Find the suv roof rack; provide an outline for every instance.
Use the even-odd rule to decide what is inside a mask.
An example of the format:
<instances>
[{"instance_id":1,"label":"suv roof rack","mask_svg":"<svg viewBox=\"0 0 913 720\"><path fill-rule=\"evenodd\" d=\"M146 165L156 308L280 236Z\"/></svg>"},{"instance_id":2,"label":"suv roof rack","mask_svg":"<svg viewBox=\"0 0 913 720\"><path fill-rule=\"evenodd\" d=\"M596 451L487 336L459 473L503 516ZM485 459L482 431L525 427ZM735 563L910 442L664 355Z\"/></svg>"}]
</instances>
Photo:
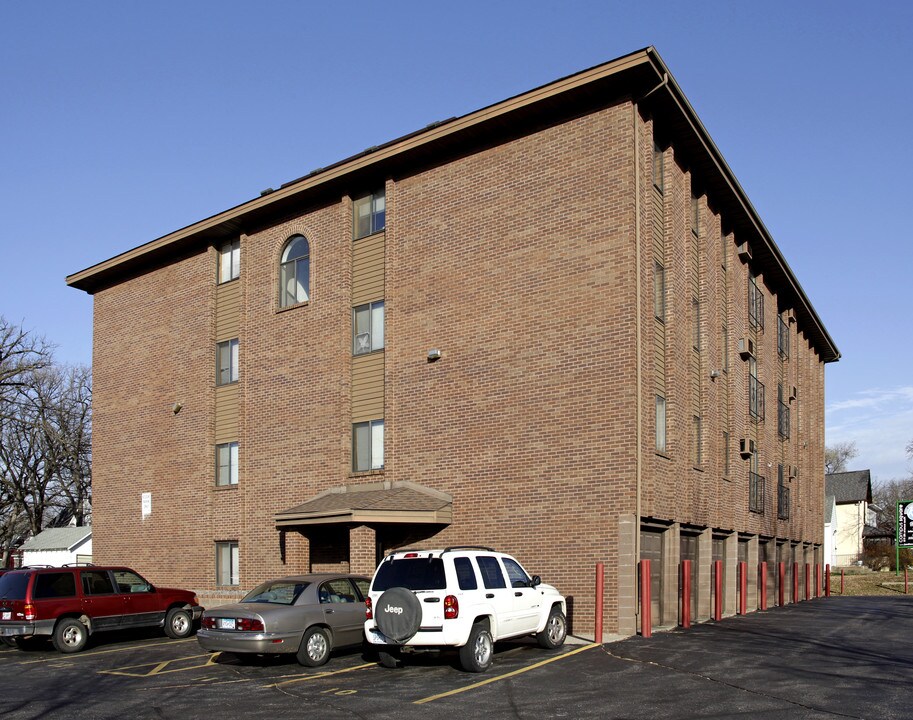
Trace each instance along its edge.
<instances>
[{"instance_id":1,"label":"suv roof rack","mask_svg":"<svg viewBox=\"0 0 913 720\"><path fill-rule=\"evenodd\" d=\"M494 549L489 547L484 546L466 545L462 545L460 546L453 546L445 548L443 552L450 552L460 550L479 550L489 552L498 552Z\"/></svg>"},{"instance_id":2,"label":"suv roof rack","mask_svg":"<svg viewBox=\"0 0 913 720\"><path fill-rule=\"evenodd\" d=\"M96 564L89 562L77 562L73 563L66 563L60 566L62 567L94 567Z\"/></svg>"}]
</instances>

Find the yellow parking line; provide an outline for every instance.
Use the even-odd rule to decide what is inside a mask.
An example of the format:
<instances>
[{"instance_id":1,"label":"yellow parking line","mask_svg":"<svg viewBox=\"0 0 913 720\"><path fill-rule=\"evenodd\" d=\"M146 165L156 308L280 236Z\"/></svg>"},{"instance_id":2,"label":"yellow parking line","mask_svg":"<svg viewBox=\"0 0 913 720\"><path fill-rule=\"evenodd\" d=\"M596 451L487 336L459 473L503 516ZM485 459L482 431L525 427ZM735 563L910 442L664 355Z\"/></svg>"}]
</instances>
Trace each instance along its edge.
<instances>
[{"instance_id":1,"label":"yellow parking line","mask_svg":"<svg viewBox=\"0 0 913 720\"><path fill-rule=\"evenodd\" d=\"M294 683L318 679L351 672L371 667L376 667L376 663L372 662L352 667L334 671L328 671L315 674L310 674L302 676L292 676L292 679L281 681L263 687L272 688Z\"/></svg>"},{"instance_id":2,"label":"yellow parking line","mask_svg":"<svg viewBox=\"0 0 913 720\"><path fill-rule=\"evenodd\" d=\"M147 663L123 667L110 670L100 670L98 674L108 674L132 677L144 678L159 675L181 672L208 667L215 664L215 660L221 653L207 653L200 655L187 656L156 663ZM167 669L171 664L207 656L209 656L205 663L190 666ZM139 668L145 668L149 667L153 668L147 672L127 672Z\"/></svg>"},{"instance_id":3,"label":"yellow parking line","mask_svg":"<svg viewBox=\"0 0 913 720\"><path fill-rule=\"evenodd\" d=\"M188 638L181 640L170 640L161 642L146 644L140 644L117 648L77 654L57 654L48 657L18 662L23 665L65 660L75 660L113 653L122 652L159 646L188 642L196 638Z\"/></svg>"},{"instance_id":4,"label":"yellow parking line","mask_svg":"<svg viewBox=\"0 0 913 720\"><path fill-rule=\"evenodd\" d=\"M596 647L602 647L597 643L593 643L576 649L558 656L547 659L526 667L467 686L422 699L413 702L413 704L423 704L447 697L455 695L515 676L538 668L543 666Z\"/></svg>"}]
</instances>

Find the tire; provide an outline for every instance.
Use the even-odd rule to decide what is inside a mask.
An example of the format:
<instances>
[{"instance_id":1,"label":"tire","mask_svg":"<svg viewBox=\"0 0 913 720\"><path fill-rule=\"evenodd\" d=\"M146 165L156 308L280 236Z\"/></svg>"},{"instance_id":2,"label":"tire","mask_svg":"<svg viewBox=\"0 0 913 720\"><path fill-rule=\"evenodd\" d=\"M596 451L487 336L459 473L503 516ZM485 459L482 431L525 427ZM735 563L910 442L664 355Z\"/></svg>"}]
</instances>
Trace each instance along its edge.
<instances>
[{"instance_id":1,"label":"tire","mask_svg":"<svg viewBox=\"0 0 913 720\"><path fill-rule=\"evenodd\" d=\"M43 645L47 638L38 636L22 637L24 636L16 636L11 638L14 644L19 650L26 651L36 649Z\"/></svg>"},{"instance_id":2,"label":"tire","mask_svg":"<svg viewBox=\"0 0 913 720\"><path fill-rule=\"evenodd\" d=\"M402 663L401 656L398 649L390 647L383 650L377 650L378 661L381 666L392 669L402 667Z\"/></svg>"},{"instance_id":3,"label":"tire","mask_svg":"<svg viewBox=\"0 0 913 720\"><path fill-rule=\"evenodd\" d=\"M193 624L191 612L182 608L172 608L167 612L164 627L164 631L167 636L176 639L182 639L190 636L193 631Z\"/></svg>"},{"instance_id":4,"label":"tire","mask_svg":"<svg viewBox=\"0 0 913 720\"><path fill-rule=\"evenodd\" d=\"M560 647L564 644L567 633L567 622L564 613L557 606L552 608L544 629L535 636L540 647L547 649L554 649Z\"/></svg>"},{"instance_id":5,"label":"tire","mask_svg":"<svg viewBox=\"0 0 913 720\"><path fill-rule=\"evenodd\" d=\"M56 624L52 638L54 646L60 653L73 653L78 652L84 649L87 643L89 634L86 626L81 622L74 618L63 618Z\"/></svg>"},{"instance_id":6,"label":"tire","mask_svg":"<svg viewBox=\"0 0 913 720\"><path fill-rule=\"evenodd\" d=\"M459 648L459 654L461 665L465 671L476 673L483 672L489 668L493 661L493 649L494 643L486 621L473 624L467 643Z\"/></svg>"},{"instance_id":7,"label":"tire","mask_svg":"<svg viewBox=\"0 0 913 720\"><path fill-rule=\"evenodd\" d=\"M328 632L325 628L315 626L310 628L305 632L296 656L300 665L311 667L317 667L323 665L328 661L332 648L332 642Z\"/></svg>"},{"instance_id":8,"label":"tire","mask_svg":"<svg viewBox=\"0 0 913 720\"><path fill-rule=\"evenodd\" d=\"M379 597L374 609L374 614L376 625L383 635L397 643L404 643L413 637L419 629L422 618L422 610L420 602L409 589L402 587L395 587L387 590Z\"/></svg>"},{"instance_id":9,"label":"tire","mask_svg":"<svg viewBox=\"0 0 913 720\"><path fill-rule=\"evenodd\" d=\"M4 636L0 638L0 642L4 645L12 648L16 648L17 644L15 638L11 636Z\"/></svg>"}]
</instances>

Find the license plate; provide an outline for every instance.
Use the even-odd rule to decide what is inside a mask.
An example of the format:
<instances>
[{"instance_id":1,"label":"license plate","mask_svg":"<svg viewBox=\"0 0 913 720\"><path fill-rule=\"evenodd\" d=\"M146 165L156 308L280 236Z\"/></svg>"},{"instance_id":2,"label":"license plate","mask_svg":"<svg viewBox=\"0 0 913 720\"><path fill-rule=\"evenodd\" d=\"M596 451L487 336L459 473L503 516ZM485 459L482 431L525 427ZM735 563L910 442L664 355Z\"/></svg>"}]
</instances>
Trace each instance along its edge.
<instances>
[{"instance_id":1,"label":"license plate","mask_svg":"<svg viewBox=\"0 0 913 720\"><path fill-rule=\"evenodd\" d=\"M235 619L223 618L218 618L218 628L225 630L234 630L236 626Z\"/></svg>"},{"instance_id":2,"label":"license plate","mask_svg":"<svg viewBox=\"0 0 913 720\"><path fill-rule=\"evenodd\" d=\"M0 619L5 620L10 620L11 618L11 613L10 611L9 611L2 612L2 615L0 615Z\"/></svg>"}]
</instances>

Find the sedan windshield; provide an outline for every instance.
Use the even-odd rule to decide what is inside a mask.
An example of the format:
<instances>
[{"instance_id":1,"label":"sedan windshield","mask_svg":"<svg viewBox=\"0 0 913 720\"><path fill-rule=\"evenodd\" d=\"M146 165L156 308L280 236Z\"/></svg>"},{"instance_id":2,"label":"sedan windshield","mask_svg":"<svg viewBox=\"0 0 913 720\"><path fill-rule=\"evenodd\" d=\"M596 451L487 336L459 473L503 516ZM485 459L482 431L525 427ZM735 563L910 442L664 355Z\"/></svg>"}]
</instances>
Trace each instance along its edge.
<instances>
[{"instance_id":1,"label":"sedan windshield","mask_svg":"<svg viewBox=\"0 0 913 720\"><path fill-rule=\"evenodd\" d=\"M280 581L269 581L260 585L245 596L241 602L252 603L262 603L292 605L310 583L306 582Z\"/></svg>"}]
</instances>

